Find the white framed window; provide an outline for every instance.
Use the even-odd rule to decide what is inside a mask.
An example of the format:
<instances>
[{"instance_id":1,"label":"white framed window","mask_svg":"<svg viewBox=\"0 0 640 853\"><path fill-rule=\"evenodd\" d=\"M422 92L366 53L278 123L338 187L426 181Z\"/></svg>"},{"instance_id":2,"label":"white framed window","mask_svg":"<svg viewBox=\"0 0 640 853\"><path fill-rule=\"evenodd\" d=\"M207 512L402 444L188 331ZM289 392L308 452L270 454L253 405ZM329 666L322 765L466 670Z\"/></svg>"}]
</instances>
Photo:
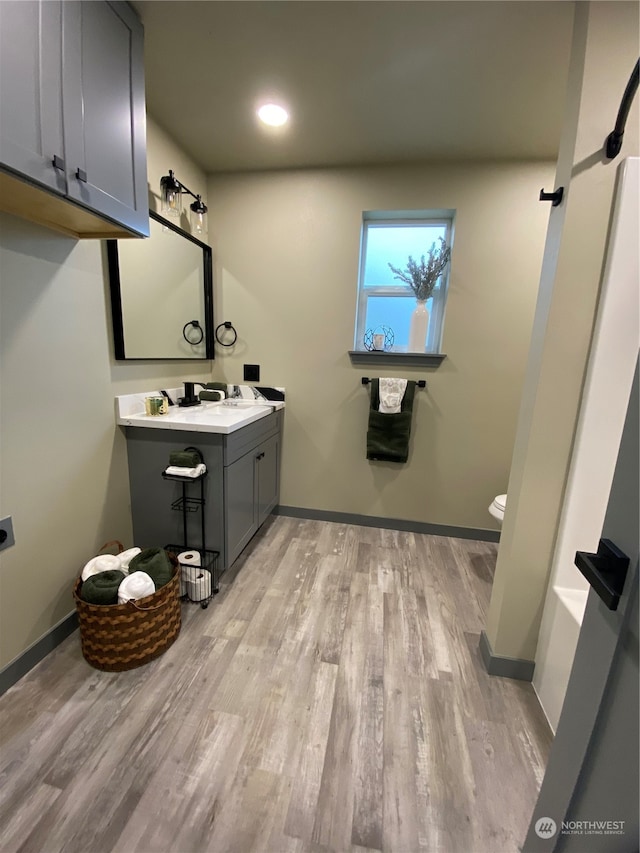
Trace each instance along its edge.
<instances>
[{"instance_id":1,"label":"white framed window","mask_svg":"<svg viewBox=\"0 0 640 853\"><path fill-rule=\"evenodd\" d=\"M412 289L396 277L389 264L402 271L406 269L409 256L419 263L422 255L427 256L432 245L441 246L440 239L444 240L447 246L452 247L455 210L433 210L429 211L364 211L363 220L354 350L366 352L365 334L383 333L386 328L392 330L393 344L384 348L392 352L407 352L411 317L416 306L416 299ZM429 318L425 353L439 353L441 345L450 264L448 264L432 295L426 302Z\"/></svg>"}]
</instances>

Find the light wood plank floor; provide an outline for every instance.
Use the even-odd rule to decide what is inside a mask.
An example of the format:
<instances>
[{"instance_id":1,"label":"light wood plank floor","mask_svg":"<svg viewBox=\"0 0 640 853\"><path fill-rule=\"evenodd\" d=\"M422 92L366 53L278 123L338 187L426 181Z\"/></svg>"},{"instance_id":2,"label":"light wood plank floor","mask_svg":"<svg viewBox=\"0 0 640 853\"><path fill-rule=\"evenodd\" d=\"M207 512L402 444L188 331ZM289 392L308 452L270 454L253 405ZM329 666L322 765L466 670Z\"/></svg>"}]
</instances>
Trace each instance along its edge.
<instances>
[{"instance_id":1,"label":"light wood plank floor","mask_svg":"<svg viewBox=\"0 0 640 853\"><path fill-rule=\"evenodd\" d=\"M551 736L530 684L486 676L478 652L496 556L495 544L288 518L271 518L221 585L221 592L207 610L184 604L184 627L176 643L161 659L125 674L98 673L83 661L76 633L0 699L0 850L27 853L272 853L365 851L471 853L517 851L524 837L546 763Z\"/></svg>"}]
</instances>

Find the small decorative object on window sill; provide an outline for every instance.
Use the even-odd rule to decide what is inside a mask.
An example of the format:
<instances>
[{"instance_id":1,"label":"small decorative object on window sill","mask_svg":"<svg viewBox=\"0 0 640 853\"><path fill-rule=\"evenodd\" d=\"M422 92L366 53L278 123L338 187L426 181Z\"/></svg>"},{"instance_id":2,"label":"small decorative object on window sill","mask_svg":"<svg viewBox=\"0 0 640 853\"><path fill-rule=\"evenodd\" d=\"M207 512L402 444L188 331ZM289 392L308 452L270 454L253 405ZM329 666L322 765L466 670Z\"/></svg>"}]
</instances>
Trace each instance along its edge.
<instances>
[{"instance_id":1,"label":"small decorative object on window sill","mask_svg":"<svg viewBox=\"0 0 640 853\"><path fill-rule=\"evenodd\" d=\"M390 327L382 325L373 329L367 329L364 335L363 342L366 350L372 352L379 351L381 352L388 351L392 348L395 338L393 330Z\"/></svg>"},{"instance_id":2,"label":"small decorative object on window sill","mask_svg":"<svg viewBox=\"0 0 640 853\"><path fill-rule=\"evenodd\" d=\"M406 270L401 270L388 263L389 267L395 275L393 277L410 286L416 298L417 304L411 318L408 347L409 352L425 352L427 335L429 323L429 313L426 307L426 302L431 296L450 259L451 251L441 236L439 248L433 243L428 253L427 260L423 254L419 264L409 255Z\"/></svg>"}]
</instances>

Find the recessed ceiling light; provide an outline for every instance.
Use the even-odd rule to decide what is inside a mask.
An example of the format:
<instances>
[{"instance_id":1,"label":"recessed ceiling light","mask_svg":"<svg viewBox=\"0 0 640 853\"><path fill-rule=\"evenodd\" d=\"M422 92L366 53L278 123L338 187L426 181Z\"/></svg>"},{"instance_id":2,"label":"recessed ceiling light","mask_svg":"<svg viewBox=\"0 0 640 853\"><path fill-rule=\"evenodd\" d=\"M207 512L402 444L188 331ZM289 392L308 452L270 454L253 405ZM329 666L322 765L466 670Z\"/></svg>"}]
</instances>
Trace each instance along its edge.
<instances>
[{"instance_id":1,"label":"recessed ceiling light","mask_svg":"<svg viewBox=\"0 0 640 853\"><path fill-rule=\"evenodd\" d=\"M283 107L272 103L264 105L258 109L257 114L262 122L270 126L278 127L283 125L289 120L289 114Z\"/></svg>"}]
</instances>

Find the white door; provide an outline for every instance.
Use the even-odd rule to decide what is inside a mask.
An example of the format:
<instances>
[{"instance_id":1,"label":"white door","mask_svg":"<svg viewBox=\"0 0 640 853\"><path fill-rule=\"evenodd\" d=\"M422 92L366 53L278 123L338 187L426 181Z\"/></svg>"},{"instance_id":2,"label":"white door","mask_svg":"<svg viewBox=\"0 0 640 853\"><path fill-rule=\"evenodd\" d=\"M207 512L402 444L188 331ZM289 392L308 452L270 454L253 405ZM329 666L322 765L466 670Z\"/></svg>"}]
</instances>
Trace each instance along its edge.
<instances>
[{"instance_id":1,"label":"white door","mask_svg":"<svg viewBox=\"0 0 640 853\"><path fill-rule=\"evenodd\" d=\"M581 557L578 562L590 564L601 571L593 577L568 687L548 765L523 849L524 853L548 851L574 851L578 853L635 853L639 848L639 793L638 597L640 431L639 426L639 378L637 365L602 535L629 559L626 575L618 603L607 589L613 579L597 559Z\"/></svg>"}]
</instances>

